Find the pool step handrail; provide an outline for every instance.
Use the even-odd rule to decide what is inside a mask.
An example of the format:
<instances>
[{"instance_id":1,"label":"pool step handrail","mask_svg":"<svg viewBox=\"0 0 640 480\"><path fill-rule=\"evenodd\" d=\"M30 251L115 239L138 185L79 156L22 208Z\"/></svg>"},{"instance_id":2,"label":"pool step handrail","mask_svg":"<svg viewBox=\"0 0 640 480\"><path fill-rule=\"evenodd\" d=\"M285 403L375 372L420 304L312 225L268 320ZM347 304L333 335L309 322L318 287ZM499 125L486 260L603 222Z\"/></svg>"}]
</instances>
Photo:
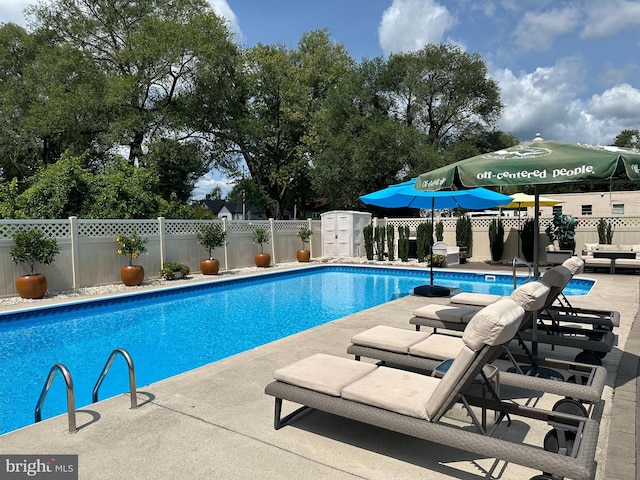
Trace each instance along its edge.
<instances>
[{"instance_id":1,"label":"pool step handrail","mask_svg":"<svg viewBox=\"0 0 640 480\"><path fill-rule=\"evenodd\" d=\"M96 403L98 400L98 391L117 354L121 354L127 363L129 375L129 380L131 403L131 409L137 408L137 403L136 384L134 363L129 353L124 349L120 348L116 348L111 353L92 391L92 403Z\"/></svg>"},{"instance_id":2,"label":"pool step handrail","mask_svg":"<svg viewBox=\"0 0 640 480\"><path fill-rule=\"evenodd\" d=\"M517 287L517 276L516 269L518 264L524 265L528 267L528 275L525 283L530 281L532 278L532 269L533 267L531 263L519 257L514 257L512 261L512 265L513 285L515 290Z\"/></svg>"},{"instance_id":3,"label":"pool step handrail","mask_svg":"<svg viewBox=\"0 0 640 480\"><path fill-rule=\"evenodd\" d=\"M41 422L41 412L44 401L54 379L56 372L60 371L64 379L66 385L67 399L67 408L69 429L69 433L77 433L74 391L72 377L67 367L59 363L57 363L52 366L35 408L35 423Z\"/></svg>"}]
</instances>

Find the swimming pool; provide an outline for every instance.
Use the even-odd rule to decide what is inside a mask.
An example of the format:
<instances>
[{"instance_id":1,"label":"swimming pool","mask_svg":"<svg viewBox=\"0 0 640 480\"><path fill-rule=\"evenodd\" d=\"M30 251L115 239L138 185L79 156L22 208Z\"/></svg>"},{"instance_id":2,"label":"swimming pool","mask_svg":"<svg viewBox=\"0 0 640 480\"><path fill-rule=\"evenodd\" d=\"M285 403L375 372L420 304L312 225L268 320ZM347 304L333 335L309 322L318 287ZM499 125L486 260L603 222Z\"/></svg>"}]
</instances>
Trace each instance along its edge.
<instances>
[{"instance_id":1,"label":"swimming pool","mask_svg":"<svg viewBox=\"0 0 640 480\"><path fill-rule=\"evenodd\" d=\"M52 364L63 363L73 375L77 409L90 403L92 389L110 353L116 348L125 348L134 359L138 387L143 386L394 299L412 293L414 287L429 282L429 273L426 269L389 268L350 266L316 266L309 268L276 272L91 301L87 301L0 315L0 434L33 423L34 407ZM507 294L512 291L511 275L487 275L475 273L435 271L435 282L440 285L457 286L467 291ZM100 400L129 390L126 363L118 356L100 390ZM58 374L44 404L42 419L66 412L64 383ZM586 294L593 284L592 280L573 280L569 294Z\"/></svg>"}]
</instances>

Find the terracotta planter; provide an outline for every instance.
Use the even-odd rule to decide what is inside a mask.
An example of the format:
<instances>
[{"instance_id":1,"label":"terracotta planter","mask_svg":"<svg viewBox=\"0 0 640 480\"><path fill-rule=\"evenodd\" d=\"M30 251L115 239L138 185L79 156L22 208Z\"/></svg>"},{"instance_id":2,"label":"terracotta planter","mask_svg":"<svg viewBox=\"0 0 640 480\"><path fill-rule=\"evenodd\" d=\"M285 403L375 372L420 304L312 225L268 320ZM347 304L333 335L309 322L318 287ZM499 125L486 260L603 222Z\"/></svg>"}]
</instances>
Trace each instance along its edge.
<instances>
[{"instance_id":1,"label":"terracotta planter","mask_svg":"<svg viewBox=\"0 0 640 480\"><path fill-rule=\"evenodd\" d=\"M219 270L219 260L215 259L206 259L200 261L200 270L203 275L214 275L218 274Z\"/></svg>"},{"instance_id":2,"label":"terracotta planter","mask_svg":"<svg viewBox=\"0 0 640 480\"><path fill-rule=\"evenodd\" d=\"M267 253L263 253L261 254L256 254L254 258L257 267L269 267L271 262L270 256L271 255Z\"/></svg>"},{"instance_id":3,"label":"terracotta planter","mask_svg":"<svg viewBox=\"0 0 640 480\"><path fill-rule=\"evenodd\" d=\"M123 283L127 286L136 286L141 285L144 279L144 270L142 266L138 265L131 266L125 266L121 267L121 278Z\"/></svg>"},{"instance_id":4,"label":"terracotta planter","mask_svg":"<svg viewBox=\"0 0 640 480\"><path fill-rule=\"evenodd\" d=\"M46 277L42 274L35 274L33 275L29 275L17 277L15 283L16 289L18 293L22 298L37 299L43 298L47 290L47 282Z\"/></svg>"},{"instance_id":5,"label":"terracotta planter","mask_svg":"<svg viewBox=\"0 0 640 480\"><path fill-rule=\"evenodd\" d=\"M311 254L309 250L297 250L296 255L298 262L309 262L310 260L310 256Z\"/></svg>"}]
</instances>

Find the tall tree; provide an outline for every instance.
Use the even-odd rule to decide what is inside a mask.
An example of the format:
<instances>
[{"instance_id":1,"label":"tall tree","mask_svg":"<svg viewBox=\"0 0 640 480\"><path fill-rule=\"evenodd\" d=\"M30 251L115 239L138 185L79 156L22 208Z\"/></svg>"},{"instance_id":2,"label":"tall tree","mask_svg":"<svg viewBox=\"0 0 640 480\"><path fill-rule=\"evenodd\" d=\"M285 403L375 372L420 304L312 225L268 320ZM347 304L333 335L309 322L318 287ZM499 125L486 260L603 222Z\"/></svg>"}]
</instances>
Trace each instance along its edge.
<instances>
[{"instance_id":1,"label":"tall tree","mask_svg":"<svg viewBox=\"0 0 640 480\"><path fill-rule=\"evenodd\" d=\"M502 108L498 84L488 77L486 66L480 55L463 52L456 46L443 44L435 45L431 44L416 52L395 54L391 55L387 63L386 82L386 89L393 102L393 115L427 135L432 145L437 146L465 135L473 134L492 127L499 115Z\"/></svg>"},{"instance_id":2,"label":"tall tree","mask_svg":"<svg viewBox=\"0 0 640 480\"><path fill-rule=\"evenodd\" d=\"M234 116L226 123L224 131L210 131L219 143L218 151L223 152L230 161L228 169L240 179L238 164L245 164L257 188L256 197L269 197L273 202L265 205L270 215L280 219L285 208L292 208L294 203L308 198L309 157L301 147L303 138L308 134L313 115L321 106L329 92L338 85L346 71L352 68L353 62L342 45L331 42L327 30L305 33L294 51L281 45L271 46L260 44L246 51L244 66L245 74L243 81L237 85L236 95L243 94L245 103L241 110L228 109L226 113ZM206 96L208 92L204 92L202 104L206 104Z\"/></svg>"},{"instance_id":3,"label":"tall tree","mask_svg":"<svg viewBox=\"0 0 640 480\"><path fill-rule=\"evenodd\" d=\"M640 148L640 133L638 129L625 129L620 132L615 138L614 143L615 146L633 148Z\"/></svg>"},{"instance_id":4,"label":"tall tree","mask_svg":"<svg viewBox=\"0 0 640 480\"><path fill-rule=\"evenodd\" d=\"M111 145L129 147L128 159L132 163L141 162L147 143L162 137L182 138L191 133L184 129L184 98L192 95L203 62L211 70L222 72L232 68L237 49L223 20L214 13L205 0L139 0L135 2L124 0L55 0L50 3L43 3L26 9L39 31L50 33L52 44L67 47L82 53L105 77L103 109L109 120L103 123L106 130L103 140ZM219 77L217 99L233 87L222 73Z\"/></svg>"}]
</instances>

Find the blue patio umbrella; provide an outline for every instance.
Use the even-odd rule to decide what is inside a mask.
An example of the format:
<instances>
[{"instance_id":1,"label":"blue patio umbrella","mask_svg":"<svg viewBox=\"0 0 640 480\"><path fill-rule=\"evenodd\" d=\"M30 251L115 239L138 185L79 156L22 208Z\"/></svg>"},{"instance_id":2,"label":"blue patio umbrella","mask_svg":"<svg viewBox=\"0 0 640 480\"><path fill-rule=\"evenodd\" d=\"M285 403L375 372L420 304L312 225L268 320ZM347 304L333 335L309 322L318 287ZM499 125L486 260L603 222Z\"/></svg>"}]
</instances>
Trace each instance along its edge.
<instances>
[{"instance_id":1,"label":"blue patio umbrella","mask_svg":"<svg viewBox=\"0 0 640 480\"><path fill-rule=\"evenodd\" d=\"M431 222L434 226L434 209L462 208L474 210L480 210L505 205L512 201L511 197L481 187L465 190L435 191L415 190L416 178L360 197L363 203L385 208L406 208L431 209ZM433 249L431 249L430 260L430 285L415 288L414 293L430 297L450 295L449 288L433 285Z\"/></svg>"}]
</instances>

